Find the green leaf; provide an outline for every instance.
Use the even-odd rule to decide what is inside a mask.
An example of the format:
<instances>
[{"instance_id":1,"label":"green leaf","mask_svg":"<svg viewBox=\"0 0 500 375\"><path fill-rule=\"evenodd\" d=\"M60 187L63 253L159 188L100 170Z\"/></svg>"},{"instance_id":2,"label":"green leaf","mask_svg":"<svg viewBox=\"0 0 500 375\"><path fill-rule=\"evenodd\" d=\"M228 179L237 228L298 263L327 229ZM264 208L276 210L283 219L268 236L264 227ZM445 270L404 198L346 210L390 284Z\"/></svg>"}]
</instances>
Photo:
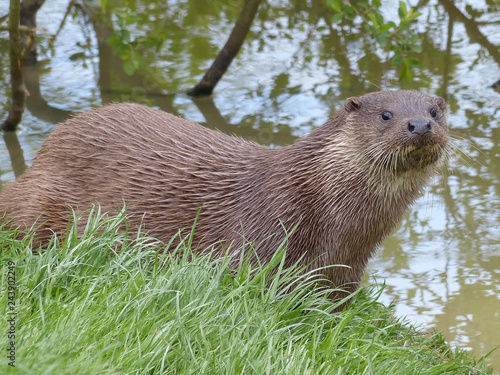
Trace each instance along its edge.
<instances>
[{"instance_id":1,"label":"green leaf","mask_svg":"<svg viewBox=\"0 0 500 375\"><path fill-rule=\"evenodd\" d=\"M419 44L412 44L410 48L411 48L411 50L417 53L421 53L422 51L422 46Z\"/></svg>"},{"instance_id":2,"label":"green leaf","mask_svg":"<svg viewBox=\"0 0 500 375\"><path fill-rule=\"evenodd\" d=\"M368 24L365 24L365 29L369 32L370 32L372 38L375 38L379 33L377 29L373 26Z\"/></svg>"},{"instance_id":3,"label":"green leaf","mask_svg":"<svg viewBox=\"0 0 500 375\"><path fill-rule=\"evenodd\" d=\"M403 80L406 77L407 73L407 66L404 64L402 64L401 72L400 73L399 77L399 81Z\"/></svg>"},{"instance_id":4,"label":"green leaf","mask_svg":"<svg viewBox=\"0 0 500 375\"><path fill-rule=\"evenodd\" d=\"M341 8L342 2L339 0L327 0L326 3L328 7L338 13L342 13Z\"/></svg>"},{"instance_id":5,"label":"green leaf","mask_svg":"<svg viewBox=\"0 0 500 375\"><path fill-rule=\"evenodd\" d=\"M409 82L413 81L413 69L412 71L411 67L407 66L407 72L406 77L408 82Z\"/></svg>"},{"instance_id":6,"label":"green leaf","mask_svg":"<svg viewBox=\"0 0 500 375\"><path fill-rule=\"evenodd\" d=\"M385 22L383 17L382 13L376 13L376 16L378 21L380 25L384 25Z\"/></svg>"},{"instance_id":7,"label":"green leaf","mask_svg":"<svg viewBox=\"0 0 500 375\"><path fill-rule=\"evenodd\" d=\"M392 28L394 29L396 28L396 24L392 21L388 21L384 26L383 28L384 30L388 30Z\"/></svg>"},{"instance_id":8,"label":"green leaf","mask_svg":"<svg viewBox=\"0 0 500 375\"><path fill-rule=\"evenodd\" d=\"M392 64L395 66L399 66L403 64L404 60L403 56L401 54L397 53L392 59Z\"/></svg>"},{"instance_id":9,"label":"green leaf","mask_svg":"<svg viewBox=\"0 0 500 375\"><path fill-rule=\"evenodd\" d=\"M114 49L116 45L117 45L121 43L118 38L114 35L110 37L109 36L106 40L106 44L107 43Z\"/></svg>"},{"instance_id":10,"label":"green leaf","mask_svg":"<svg viewBox=\"0 0 500 375\"><path fill-rule=\"evenodd\" d=\"M409 64L409 59L404 59L404 62L402 66L401 72L399 78L400 81L404 79L405 78L407 78L408 82L411 82L413 79L413 73Z\"/></svg>"},{"instance_id":11,"label":"green leaf","mask_svg":"<svg viewBox=\"0 0 500 375\"><path fill-rule=\"evenodd\" d=\"M378 42L381 47L386 47L387 43L387 39L385 35L386 34L381 34L376 37L376 41Z\"/></svg>"},{"instance_id":12,"label":"green leaf","mask_svg":"<svg viewBox=\"0 0 500 375\"><path fill-rule=\"evenodd\" d=\"M130 33L129 31L125 29L122 29L121 28L120 33L121 38L125 43L130 42L131 38Z\"/></svg>"},{"instance_id":13,"label":"green leaf","mask_svg":"<svg viewBox=\"0 0 500 375\"><path fill-rule=\"evenodd\" d=\"M370 6L371 5L367 2L361 1L359 2L357 2L357 6L359 6L363 11L368 9Z\"/></svg>"},{"instance_id":14,"label":"green leaf","mask_svg":"<svg viewBox=\"0 0 500 375\"><path fill-rule=\"evenodd\" d=\"M130 46L125 44L121 44L117 46L114 52L116 54L122 59L125 60L130 59L132 55L132 51Z\"/></svg>"},{"instance_id":15,"label":"green leaf","mask_svg":"<svg viewBox=\"0 0 500 375\"><path fill-rule=\"evenodd\" d=\"M123 67L124 70L127 75L132 75L134 74L136 69L134 65L134 61L131 59L127 59L129 60L124 60Z\"/></svg>"},{"instance_id":16,"label":"green leaf","mask_svg":"<svg viewBox=\"0 0 500 375\"><path fill-rule=\"evenodd\" d=\"M397 40L397 44L403 48L404 48L408 45L410 44L408 39L406 38L401 37L401 39Z\"/></svg>"},{"instance_id":17,"label":"green leaf","mask_svg":"<svg viewBox=\"0 0 500 375\"><path fill-rule=\"evenodd\" d=\"M410 21L411 21L421 16L423 14L420 12L413 12L413 9L410 10L410 15L406 18Z\"/></svg>"},{"instance_id":18,"label":"green leaf","mask_svg":"<svg viewBox=\"0 0 500 375\"><path fill-rule=\"evenodd\" d=\"M136 69L145 67L146 64L144 59L142 55L136 54L134 55L135 63L134 65Z\"/></svg>"},{"instance_id":19,"label":"green leaf","mask_svg":"<svg viewBox=\"0 0 500 375\"><path fill-rule=\"evenodd\" d=\"M346 6L348 7L343 7L342 9L345 13L346 15L351 16L355 15L355 11L356 11L354 7L350 6Z\"/></svg>"},{"instance_id":20,"label":"green leaf","mask_svg":"<svg viewBox=\"0 0 500 375\"><path fill-rule=\"evenodd\" d=\"M135 15L131 14L127 14L126 17L126 23L127 25L131 25L137 23L138 21L138 17Z\"/></svg>"},{"instance_id":21,"label":"green leaf","mask_svg":"<svg viewBox=\"0 0 500 375\"><path fill-rule=\"evenodd\" d=\"M117 16L117 21L116 21L118 26L121 28L124 26L124 20L122 16L118 15Z\"/></svg>"},{"instance_id":22,"label":"green leaf","mask_svg":"<svg viewBox=\"0 0 500 375\"><path fill-rule=\"evenodd\" d=\"M376 16L377 15L373 13L369 13L367 14L368 18L372 21L372 23L377 30L380 29L380 24L379 26L378 20Z\"/></svg>"},{"instance_id":23,"label":"green leaf","mask_svg":"<svg viewBox=\"0 0 500 375\"><path fill-rule=\"evenodd\" d=\"M341 19L342 21L342 19L344 15L343 13L335 13L332 17L331 21L333 25L334 24L338 23Z\"/></svg>"},{"instance_id":24,"label":"green leaf","mask_svg":"<svg viewBox=\"0 0 500 375\"><path fill-rule=\"evenodd\" d=\"M406 62L409 67L418 67L418 59L417 59L413 57L408 57L407 59L406 57Z\"/></svg>"},{"instance_id":25,"label":"green leaf","mask_svg":"<svg viewBox=\"0 0 500 375\"><path fill-rule=\"evenodd\" d=\"M400 1L399 3L399 7L398 12L400 19L405 19L407 15L408 12L406 3L404 1Z\"/></svg>"}]
</instances>

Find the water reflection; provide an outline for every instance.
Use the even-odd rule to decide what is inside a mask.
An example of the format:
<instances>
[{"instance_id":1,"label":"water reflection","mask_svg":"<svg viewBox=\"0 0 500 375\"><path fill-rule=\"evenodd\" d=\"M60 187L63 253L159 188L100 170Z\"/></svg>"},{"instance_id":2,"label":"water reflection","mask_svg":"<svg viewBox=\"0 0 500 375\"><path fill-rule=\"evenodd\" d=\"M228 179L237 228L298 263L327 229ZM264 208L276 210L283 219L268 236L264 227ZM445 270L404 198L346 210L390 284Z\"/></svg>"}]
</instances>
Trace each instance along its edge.
<instances>
[{"instance_id":1,"label":"water reflection","mask_svg":"<svg viewBox=\"0 0 500 375\"><path fill-rule=\"evenodd\" d=\"M12 164L12 169L14 172L16 178L22 175L27 168L27 166L24 158L24 154L20 144L16 132L8 132L3 134L3 138Z\"/></svg>"},{"instance_id":2,"label":"water reflection","mask_svg":"<svg viewBox=\"0 0 500 375\"><path fill-rule=\"evenodd\" d=\"M331 16L323 1L264 2L242 50L210 98L193 100L181 95L167 95L191 88L208 67L229 34L240 9L233 1L201 2L194 0L158 2L143 0L132 2L140 21L133 31L139 35L163 30L168 37L165 47L158 53L145 49L141 52L149 65L132 76L127 76L105 40L113 31L112 27L92 23L81 10L72 9L52 45L41 35L38 68L29 74L31 96L28 111L17 134L20 148L0 147L0 184L14 179L26 163L30 163L36 150L56 123L71 113L109 102L132 101L148 104L215 128L273 146L286 145L318 126L339 109L345 98L380 89L413 88L446 97L450 109L449 120L455 144L461 151L452 156L442 174L416 204L397 232L387 240L369 267L379 282L386 280L385 301L395 301L398 314L406 315L414 322L442 330L449 341L483 356L500 343L500 190L500 93L489 86L500 78L499 29L500 5L495 1L474 2L474 6L446 0L419 2L418 9L423 15L417 26L422 33L423 51L414 84L397 81L398 73L387 59L387 53L374 46L362 25L349 21L336 26L330 23ZM38 17L38 24L49 35L57 34L68 5L66 0L47 0ZM9 88L7 59L0 59L0 113L4 118ZM397 1L387 1L384 13L385 18L397 17ZM5 57L8 45L5 32L0 37L0 54ZM490 361L500 370L500 350L492 354ZM6 14L6 2L1 2L0 14Z\"/></svg>"}]
</instances>

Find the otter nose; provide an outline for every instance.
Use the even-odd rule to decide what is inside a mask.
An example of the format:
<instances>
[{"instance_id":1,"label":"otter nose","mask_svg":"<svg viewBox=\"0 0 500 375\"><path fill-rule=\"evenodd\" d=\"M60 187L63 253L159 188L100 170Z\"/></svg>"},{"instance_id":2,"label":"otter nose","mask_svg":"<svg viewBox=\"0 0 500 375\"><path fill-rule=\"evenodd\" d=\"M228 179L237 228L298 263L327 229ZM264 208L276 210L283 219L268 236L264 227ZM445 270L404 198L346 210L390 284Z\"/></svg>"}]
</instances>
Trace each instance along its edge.
<instances>
[{"instance_id":1,"label":"otter nose","mask_svg":"<svg viewBox=\"0 0 500 375\"><path fill-rule=\"evenodd\" d=\"M419 119L415 120L411 120L408 124L408 130L413 134L417 134L422 136L427 133L431 132L432 128L430 121L425 119Z\"/></svg>"}]
</instances>

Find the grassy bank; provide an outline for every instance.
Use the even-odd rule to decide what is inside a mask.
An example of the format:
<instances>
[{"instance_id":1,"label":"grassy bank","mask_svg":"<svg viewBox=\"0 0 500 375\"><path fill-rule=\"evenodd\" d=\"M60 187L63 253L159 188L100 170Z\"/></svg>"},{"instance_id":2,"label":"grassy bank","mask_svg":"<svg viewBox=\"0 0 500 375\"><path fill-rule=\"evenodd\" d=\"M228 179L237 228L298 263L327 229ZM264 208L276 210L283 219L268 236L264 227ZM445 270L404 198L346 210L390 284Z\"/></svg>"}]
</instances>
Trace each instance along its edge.
<instances>
[{"instance_id":1,"label":"grassy bank","mask_svg":"<svg viewBox=\"0 0 500 375\"><path fill-rule=\"evenodd\" d=\"M12 313L3 313L0 319L0 373L41 374L363 374L492 374L481 361L477 361L466 352L450 349L439 334L423 335L401 320L394 318L391 311L376 301L371 290L362 289L349 308L340 313L331 313L334 307L324 291L314 290L310 277L298 278L296 270L280 270L268 284L270 266L252 269L243 263L235 273L228 270L229 258L214 260L207 255L191 254L188 242L179 246L169 255L163 251L166 246L144 236L122 234L118 230L124 219L120 216L105 220L91 219L81 240L72 232L62 247L51 246L44 254L32 254L28 238L16 241L12 232L0 232L1 311L9 312L9 270L15 269L15 368L9 366L7 334L11 331ZM293 278L301 284L289 293L282 292ZM274 261L278 268L284 252L279 252Z\"/></svg>"}]
</instances>

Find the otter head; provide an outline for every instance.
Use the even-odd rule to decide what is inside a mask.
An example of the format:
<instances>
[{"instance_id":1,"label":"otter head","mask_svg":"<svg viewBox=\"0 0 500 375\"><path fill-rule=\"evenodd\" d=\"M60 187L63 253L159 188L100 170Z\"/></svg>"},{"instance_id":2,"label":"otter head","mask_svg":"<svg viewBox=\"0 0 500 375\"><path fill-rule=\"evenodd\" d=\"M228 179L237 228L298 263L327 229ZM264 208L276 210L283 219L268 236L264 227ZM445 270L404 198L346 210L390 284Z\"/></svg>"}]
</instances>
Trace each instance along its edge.
<instances>
[{"instance_id":1,"label":"otter head","mask_svg":"<svg viewBox=\"0 0 500 375\"><path fill-rule=\"evenodd\" d=\"M372 93L359 97L354 97L347 99L344 106L347 123L351 125L348 130L359 145L358 150L365 150L360 154L363 166L370 170L380 172L386 171L391 174L402 175L408 172L417 172L434 168L446 149L448 141L448 129L446 119L446 112L445 101L439 97L432 97L419 91L392 91Z\"/></svg>"}]
</instances>

